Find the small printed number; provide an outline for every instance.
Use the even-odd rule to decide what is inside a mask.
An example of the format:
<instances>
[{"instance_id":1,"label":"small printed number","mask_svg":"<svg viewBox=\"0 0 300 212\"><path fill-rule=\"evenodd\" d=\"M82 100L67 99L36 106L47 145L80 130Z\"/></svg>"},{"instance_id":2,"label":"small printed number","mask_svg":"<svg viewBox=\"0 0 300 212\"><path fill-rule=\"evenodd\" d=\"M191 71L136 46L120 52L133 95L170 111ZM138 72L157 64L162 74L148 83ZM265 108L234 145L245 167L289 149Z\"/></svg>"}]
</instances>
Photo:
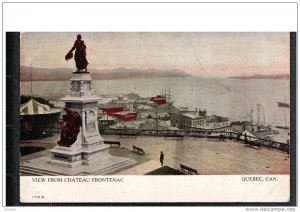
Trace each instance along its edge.
<instances>
[{"instance_id":1,"label":"small printed number","mask_svg":"<svg viewBox=\"0 0 300 212\"><path fill-rule=\"evenodd\" d=\"M43 199L45 197L43 196L32 196L32 198L37 199Z\"/></svg>"}]
</instances>

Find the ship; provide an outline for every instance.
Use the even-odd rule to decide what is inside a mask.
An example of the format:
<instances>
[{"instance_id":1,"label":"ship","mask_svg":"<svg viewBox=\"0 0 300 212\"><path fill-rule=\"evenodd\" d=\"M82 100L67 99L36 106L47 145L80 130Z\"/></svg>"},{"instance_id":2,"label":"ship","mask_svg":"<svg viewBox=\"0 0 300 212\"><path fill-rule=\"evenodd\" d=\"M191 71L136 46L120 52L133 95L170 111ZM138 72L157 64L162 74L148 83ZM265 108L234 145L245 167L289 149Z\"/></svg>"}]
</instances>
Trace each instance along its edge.
<instances>
[{"instance_id":1,"label":"ship","mask_svg":"<svg viewBox=\"0 0 300 212\"><path fill-rule=\"evenodd\" d=\"M285 102L276 102L278 103L278 107L281 107L290 108L290 106L287 102L286 104L286 96L285 98Z\"/></svg>"},{"instance_id":2,"label":"ship","mask_svg":"<svg viewBox=\"0 0 300 212\"><path fill-rule=\"evenodd\" d=\"M276 102L278 103L278 107L283 107L290 108L290 105L288 103L282 102Z\"/></svg>"},{"instance_id":3,"label":"ship","mask_svg":"<svg viewBox=\"0 0 300 212\"><path fill-rule=\"evenodd\" d=\"M274 126L279 129L283 129L288 130L290 128L287 126Z\"/></svg>"}]
</instances>

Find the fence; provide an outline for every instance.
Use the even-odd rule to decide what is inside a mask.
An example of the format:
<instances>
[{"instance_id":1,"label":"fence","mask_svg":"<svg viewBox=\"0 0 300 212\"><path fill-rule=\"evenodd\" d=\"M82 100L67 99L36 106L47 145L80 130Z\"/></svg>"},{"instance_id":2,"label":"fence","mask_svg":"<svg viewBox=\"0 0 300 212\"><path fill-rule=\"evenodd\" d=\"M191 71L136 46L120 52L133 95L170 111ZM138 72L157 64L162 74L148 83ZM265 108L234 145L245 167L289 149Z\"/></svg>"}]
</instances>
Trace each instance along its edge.
<instances>
[{"instance_id":1,"label":"fence","mask_svg":"<svg viewBox=\"0 0 300 212\"><path fill-rule=\"evenodd\" d=\"M240 138L243 136L241 133L233 132L219 133L220 135L213 134L209 134L205 131L177 130L153 130L131 129L100 129L100 133L104 135L121 135L128 134L138 136L147 136L170 137L187 137L206 138L210 138L217 139L224 138L236 141L236 142L240 142L245 144L245 139ZM277 151L285 152L289 154L290 146L289 144L286 144L279 142L271 140L265 139L249 136L246 137L249 139L257 139L257 142L259 142L260 146L269 149ZM219 136L222 134L222 137Z\"/></svg>"}]
</instances>

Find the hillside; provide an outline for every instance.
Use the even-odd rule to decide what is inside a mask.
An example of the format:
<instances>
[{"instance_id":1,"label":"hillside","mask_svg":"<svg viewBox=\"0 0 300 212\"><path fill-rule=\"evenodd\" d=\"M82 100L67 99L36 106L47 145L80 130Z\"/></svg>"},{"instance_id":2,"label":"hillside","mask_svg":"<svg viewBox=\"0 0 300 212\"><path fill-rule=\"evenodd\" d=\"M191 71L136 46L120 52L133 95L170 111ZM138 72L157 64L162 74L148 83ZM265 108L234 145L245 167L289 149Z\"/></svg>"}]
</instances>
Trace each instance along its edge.
<instances>
[{"instance_id":1,"label":"hillside","mask_svg":"<svg viewBox=\"0 0 300 212\"><path fill-rule=\"evenodd\" d=\"M260 75L244 76L236 76L230 77L228 78L233 78L246 80L251 79L283 79L288 80L290 79L290 75L288 74L276 74L272 75Z\"/></svg>"},{"instance_id":2,"label":"hillside","mask_svg":"<svg viewBox=\"0 0 300 212\"><path fill-rule=\"evenodd\" d=\"M93 80L110 79L136 78L145 78L166 77L189 77L190 75L180 70L175 69L169 70L148 69L146 70L136 69L116 68L118 69L102 70L91 69L87 70L91 73ZM58 69L40 68L32 67L32 81L41 81L43 80L48 81L52 81L69 80L71 77L73 69L69 69L63 68ZM30 81L31 77L30 68L25 66L20 66L20 81Z\"/></svg>"}]
</instances>

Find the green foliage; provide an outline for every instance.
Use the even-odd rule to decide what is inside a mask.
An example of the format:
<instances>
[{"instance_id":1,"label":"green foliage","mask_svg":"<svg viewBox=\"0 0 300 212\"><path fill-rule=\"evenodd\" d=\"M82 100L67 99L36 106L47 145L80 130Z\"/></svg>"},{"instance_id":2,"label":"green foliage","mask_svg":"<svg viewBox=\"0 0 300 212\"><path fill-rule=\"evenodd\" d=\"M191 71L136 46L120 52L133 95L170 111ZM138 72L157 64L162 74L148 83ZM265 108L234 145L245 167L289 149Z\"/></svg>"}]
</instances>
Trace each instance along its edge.
<instances>
[{"instance_id":1,"label":"green foliage","mask_svg":"<svg viewBox=\"0 0 300 212\"><path fill-rule=\"evenodd\" d=\"M46 149L42 147L33 147L21 146L20 149L21 156L23 156L35 153L40 151L44 151Z\"/></svg>"},{"instance_id":2,"label":"green foliage","mask_svg":"<svg viewBox=\"0 0 300 212\"><path fill-rule=\"evenodd\" d=\"M146 174L147 175L184 175L184 173L183 173L178 170L172 168L168 166L165 166L161 167Z\"/></svg>"},{"instance_id":3,"label":"green foliage","mask_svg":"<svg viewBox=\"0 0 300 212\"><path fill-rule=\"evenodd\" d=\"M60 129L59 125L60 113L55 113L57 114L37 115L20 116L20 123L21 139L37 139L45 137L50 135L54 133L59 133Z\"/></svg>"}]
</instances>

